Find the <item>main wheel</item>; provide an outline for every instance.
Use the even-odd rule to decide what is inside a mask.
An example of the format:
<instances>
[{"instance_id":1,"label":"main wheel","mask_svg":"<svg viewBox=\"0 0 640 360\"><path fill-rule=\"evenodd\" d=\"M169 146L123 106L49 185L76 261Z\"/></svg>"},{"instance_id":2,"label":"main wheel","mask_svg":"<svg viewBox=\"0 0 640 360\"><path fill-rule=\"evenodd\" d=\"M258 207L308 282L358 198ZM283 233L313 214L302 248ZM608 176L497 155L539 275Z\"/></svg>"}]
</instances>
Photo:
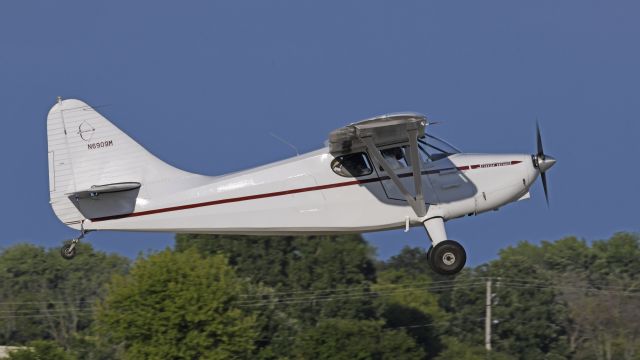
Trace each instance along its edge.
<instances>
[{"instance_id":1,"label":"main wheel","mask_svg":"<svg viewBox=\"0 0 640 360\"><path fill-rule=\"evenodd\" d=\"M463 247L455 241L451 240L445 240L435 245L429 252L429 263L432 269L436 272L443 275L451 275L456 274L462 270L466 262L466 253Z\"/></svg>"},{"instance_id":2,"label":"main wheel","mask_svg":"<svg viewBox=\"0 0 640 360\"><path fill-rule=\"evenodd\" d=\"M61 249L61 255L64 259L69 260L75 257L76 253L76 248L74 243L70 242L68 243L63 245Z\"/></svg>"}]
</instances>

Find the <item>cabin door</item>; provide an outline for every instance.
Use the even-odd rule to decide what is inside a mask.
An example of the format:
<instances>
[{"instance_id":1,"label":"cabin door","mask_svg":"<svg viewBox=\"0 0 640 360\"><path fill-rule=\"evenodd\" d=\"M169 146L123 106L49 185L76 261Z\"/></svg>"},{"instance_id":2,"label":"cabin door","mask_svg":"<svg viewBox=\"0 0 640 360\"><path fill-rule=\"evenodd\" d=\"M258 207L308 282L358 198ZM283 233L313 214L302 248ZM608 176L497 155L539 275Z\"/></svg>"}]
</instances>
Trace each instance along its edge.
<instances>
[{"instance_id":1,"label":"cabin door","mask_svg":"<svg viewBox=\"0 0 640 360\"><path fill-rule=\"evenodd\" d=\"M412 168L409 153L409 148L407 144L403 146L398 146L385 148L381 150L382 155L399 177L401 182L411 195L415 196L414 182ZM407 202L401 192L378 163L375 168L380 177L382 186L388 199ZM422 189L426 204L434 204L438 202L431 182L427 173L429 164L422 159L420 164L422 180Z\"/></svg>"}]
</instances>

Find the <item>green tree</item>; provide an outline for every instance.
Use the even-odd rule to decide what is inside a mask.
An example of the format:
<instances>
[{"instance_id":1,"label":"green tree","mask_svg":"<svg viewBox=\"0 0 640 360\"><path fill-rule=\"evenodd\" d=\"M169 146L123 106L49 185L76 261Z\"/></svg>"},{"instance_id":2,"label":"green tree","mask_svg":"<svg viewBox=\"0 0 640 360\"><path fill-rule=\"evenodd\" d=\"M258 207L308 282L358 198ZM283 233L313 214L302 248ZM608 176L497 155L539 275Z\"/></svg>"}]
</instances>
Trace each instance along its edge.
<instances>
[{"instance_id":1,"label":"green tree","mask_svg":"<svg viewBox=\"0 0 640 360\"><path fill-rule=\"evenodd\" d=\"M448 310L453 317L446 334L457 338L466 344L484 344L484 334L486 287L485 283L488 277L493 278L492 299L493 324L492 337L493 348L497 351L511 355L518 359L565 358L569 353L567 342L567 327L568 313L565 305L560 301L559 294L553 283L554 276L544 268L544 255L540 247L523 241L516 246L505 249L500 252L500 258L488 264L464 272L456 278Z\"/></svg>"},{"instance_id":2,"label":"green tree","mask_svg":"<svg viewBox=\"0 0 640 360\"><path fill-rule=\"evenodd\" d=\"M26 348L10 352L7 359L12 360L74 360L77 358L67 352L65 352L63 348L53 341L39 340L34 340L36 341L29 342Z\"/></svg>"},{"instance_id":3,"label":"green tree","mask_svg":"<svg viewBox=\"0 0 640 360\"><path fill-rule=\"evenodd\" d=\"M90 331L79 334L71 339L67 348L69 352L73 354L77 359L86 360L110 360L123 358L122 357L123 350L121 346L117 346L110 344L101 337L95 334L95 327L94 325Z\"/></svg>"},{"instance_id":4,"label":"green tree","mask_svg":"<svg viewBox=\"0 0 640 360\"><path fill-rule=\"evenodd\" d=\"M422 279L429 282L428 287L429 292L437 295L440 307L446 310L450 310L451 298L452 292L457 278L467 273L469 269L463 271L462 275L454 276L449 276L437 274L430 268L427 257L427 250L416 247L404 247L399 254L393 256L385 262L377 263L378 273L390 269L400 271L410 278L418 279Z\"/></svg>"},{"instance_id":5,"label":"green tree","mask_svg":"<svg viewBox=\"0 0 640 360\"><path fill-rule=\"evenodd\" d=\"M585 240L581 240L575 237L571 236L553 242L543 241L536 252L538 258L536 264L546 270L555 274L582 273L591 271L596 258L595 253L588 245ZM530 261L536 261L536 259L529 258Z\"/></svg>"},{"instance_id":6,"label":"green tree","mask_svg":"<svg viewBox=\"0 0 640 360\"><path fill-rule=\"evenodd\" d=\"M636 359L640 351L640 316L637 310L640 306L636 291L640 286L640 267L637 260L640 256L640 240L637 234L618 233L606 240L594 241L590 247L585 240L569 237L553 242L544 241L538 246L526 242L502 251L500 261L504 266L506 258L525 268L518 273L530 275L525 277L512 270L502 271L504 292L513 294L516 287L521 295L530 292L530 298L540 302L536 309L531 303L527 312L538 319L547 319L546 331L557 327L545 336L541 322L535 320L526 329L518 330L518 334L529 332L536 328L539 332L540 340L545 339L556 349L548 350L547 354L571 355L576 359ZM512 311L512 307L502 303L499 311ZM508 328L507 324L497 324L498 329Z\"/></svg>"},{"instance_id":7,"label":"green tree","mask_svg":"<svg viewBox=\"0 0 640 360\"><path fill-rule=\"evenodd\" d=\"M358 235L322 236L238 236L216 235L177 235L175 249L180 252L195 248L202 254L224 254L240 277L248 279L253 283L263 285L272 289L261 297L246 299L246 304L257 314L261 332L261 357L285 357L290 353L292 342L286 339L295 336L309 326L313 326L322 319L331 318L354 319L376 319L377 315L374 300L375 293L370 288L377 278L374 260L374 250Z\"/></svg>"},{"instance_id":8,"label":"green tree","mask_svg":"<svg viewBox=\"0 0 640 360\"><path fill-rule=\"evenodd\" d=\"M108 292L104 301L99 304L97 316L97 332L112 344L121 344L127 358L142 359L168 358L175 359L224 359L234 357L249 357L253 350L257 334L255 317L237 305L241 295L248 293L249 287L246 281L240 280L227 264L227 259L222 256L203 257L194 250L177 253L167 250L137 260L127 276L115 276L108 286Z\"/></svg>"},{"instance_id":9,"label":"green tree","mask_svg":"<svg viewBox=\"0 0 640 360\"><path fill-rule=\"evenodd\" d=\"M612 280L616 279L620 282L624 282L635 287L640 286L640 255L640 235L621 232L613 235L610 239L606 240L594 241L592 247L596 259L593 263L593 270L597 271L600 279L607 280Z\"/></svg>"},{"instance_id":10,"label":"green tree","mask_svg":"<svg viewBox=\"0 0 640 360\"><path fill-rule=\"evenodd\" d=\"M426 254L422 249L405 247L401 252L384 263L380 263L377 283L372 289L377 292L381 315L386 321L386 326L393 328L405 328L407 332L423 349L429 356L436 354L441 350L442 345L439 338L439 333L445 329L449 316L439 305L438 290L442 283L434 284L433 273L426 271Z\"/></svg>"},{"instance_id":11,"label":"green tree","mask_svg":"<svg viewBox=\"0 0 640 360\"><path fill-rule=\"evenodd\" d=\"M516 355L521 359L564 358L568 355L566 322L568 318L567 308L559 301L559 291L554 287L553 278L548 272L527 260L526 256L518 256L516 252L509 252L490 264L490 275L494 278L493 319L497 322L493 327L493 337L496 349L511 354ZM528 251L526 244L523 251Z\"/></svg>"},{"instance_id":12,"label":"green tree","mask_svg":"<svg viewBox=\"0 0 640 360\"><path fill-rule=\"evenodd\" d=\"M434 360L511 360L517 358L506 354L494 351L487 351L483 346L477 345L471 345L467 343L461 342L457 339L450 337L446 337L444 340L445 348Z\"/></svg>"},{"instance_id":13,"label":"green tree","mask_svg":"<svg viewBox=\"0 0 640 360\"><path fill-rule=\"evenodd\" d=\"M89 330L93 319L93 303L103 296L104 285L112 275L127 272L129 260L121 256L94 251L90 244L81 243L79 251L83 254L72 261L62 259L57 248L46 250L44 248L25 244L16 245L3 250L0 254L0 318L0 343L9 344L23 344L31 340L44 339L53 339L66 348L73 337Z\"/></svg>"},{"instance_id":14,"label":"green tree","mask_svg":"<svg viewBox=\"0 0 640 360\"><path fill-rule=\"evenodd\" d=\"M334 319L327 319L319 322L316 326L309 328L296 339L293 352L293 358L304 359L329 359L336 360L343 359L347 360L362 359L421 359L425 357L425 353L414 341L410 336L400 330L384 329L382 323L374 321Z\"/></svg>"},{"instance_id":15,"label":"green tree","mask_svg":"<svg viewBox=\"0 0 640 360\"><path fill-rule=\"evenodd\" d=\"M571 332L570 345L576 359L617 359L634 360L640 358L640 299L637 292L640 287L640 267L637 260L640 256L640 238L637 234L617 233L607 240L594 241L592 246L588 251L590 261L584 269L572 269L561 276L559 282L563 299L567 304L571 318L569 324Z\"/></svg>"},{"instance_id":16,"label":"green tree","mask_svg":"<svg viewBox=\"0 0 640 360\"><path fill-rule=\"evenodd\" d=\"M175 250L179 252L193 247L203 254L223 254L228 257L230 265L234 267L239 276L250 278L255 283L261 283L277 290L330 289L342 286L361 285L366 282L374 282L376 271L374 261L374 251L360 235L312 236L256 236L202 235L180 234L176 236Z\"/></svg>"},{"instance_id":17,"label":"green tree","mask_svg":"<svg viewBox=\"0 0 640 360\"><path fill-rule=\"evenodd\" d=\"M407 274L413 276L433 276L437 274L431 271L427 258L427 253L425 249L405 246L401 251L384 262L379 262L377 266L379 270L392 269L402 271Z\"/></svg>"},{"instance_id":18,"label":"green tree","mask_svg":"<svg viewBox=\"0 0 640 360\"><path fill-rule=\"evenodd\" d=\"M474 269L469 269L463 272L450 282L439 283L444 291L450 291L445 301L441 301L441 305L447 312L450 316L444 332L447 336L454 337L463 343L474 344L484 344L485 291L485 285L487 269L486 266L481 266Z\"/></svg>"}]
</instances>

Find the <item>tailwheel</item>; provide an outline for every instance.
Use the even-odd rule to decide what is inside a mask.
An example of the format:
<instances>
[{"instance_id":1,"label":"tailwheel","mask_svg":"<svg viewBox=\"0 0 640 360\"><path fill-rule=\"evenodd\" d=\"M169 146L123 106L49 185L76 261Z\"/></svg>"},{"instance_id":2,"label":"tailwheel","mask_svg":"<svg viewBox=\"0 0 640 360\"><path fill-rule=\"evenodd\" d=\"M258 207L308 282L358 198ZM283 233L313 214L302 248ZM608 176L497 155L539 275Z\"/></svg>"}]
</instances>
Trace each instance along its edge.
<instances>
[{"instance_id":1,"label":"tailwheel","mask_svg":"<svg viewBox=\"0 0 640 360\"><path fill-rule=\"evenodd\" d=\"M69 260L73 259L75 257L76 253L76 246L79 240L80 239L74 239L72 240L67 242L62 246L61 251L61 255L64 259Z\"/></svg>"},{"instance_id":2,"label":"tailwheel","mask_svg":"<svg viewBox=\"0 0 640 360\"><path fill-rule=\"evenodd\" d=\"M69 241L65 242L61 249L61 255L64 259L69 260L73 259L75 257L76 253L76 249L77 245L81 239L83 239L85 235L88 231L85 230L83 226L81 228L80 236Z\"/></svg>"},{"instance_id":3,"label":"tailwheel","mask_svg":"<svg viewBox=\"0 0 640 360\"><path fill-rule=\"evenodd\" d=\"M451 275L456 274L462 270L466 262L466 253L463 247L458 242L451 240L445 240L436 244L436 245L429 249L428 254L428 261L433 271L443 275Z\"/></svg>"}]
</instances>

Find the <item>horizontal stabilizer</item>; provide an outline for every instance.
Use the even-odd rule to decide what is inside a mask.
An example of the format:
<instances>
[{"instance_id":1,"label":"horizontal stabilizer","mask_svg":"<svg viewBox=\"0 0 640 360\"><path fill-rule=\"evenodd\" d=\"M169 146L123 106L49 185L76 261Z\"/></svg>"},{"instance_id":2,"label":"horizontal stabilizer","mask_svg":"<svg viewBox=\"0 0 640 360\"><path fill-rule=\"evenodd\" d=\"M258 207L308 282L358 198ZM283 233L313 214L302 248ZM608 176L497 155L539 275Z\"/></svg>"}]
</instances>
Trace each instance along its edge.
<instances>
[{"instance_id":1,"label":"horizontal stabilizer","mask_svg":"<svg viewBox=\"0 0 640 360\"><path fill-rule=\"evenodd\" d=\"M139 189L141 186L141 184L137 182L124 182L120 183L101 185L93 185L90 189L76 192L69 194L75 198L96 198L102 194L122 192L126 191Z\"/></svg>"},{"instance_id":2,"label":"horizontal stabilizer","mask_svg":"<svg viewBox=\"0 0 640 360\"><path fill-rule=\"evenodd\" d=\"M69 200L73 203L79 212L87 219L93 219L128 214L134 211L141 184L137 182L125 182L121 183L102 185L93 185L90 189L72 193L68 195Z\"/></svg>"}]
</instances>

